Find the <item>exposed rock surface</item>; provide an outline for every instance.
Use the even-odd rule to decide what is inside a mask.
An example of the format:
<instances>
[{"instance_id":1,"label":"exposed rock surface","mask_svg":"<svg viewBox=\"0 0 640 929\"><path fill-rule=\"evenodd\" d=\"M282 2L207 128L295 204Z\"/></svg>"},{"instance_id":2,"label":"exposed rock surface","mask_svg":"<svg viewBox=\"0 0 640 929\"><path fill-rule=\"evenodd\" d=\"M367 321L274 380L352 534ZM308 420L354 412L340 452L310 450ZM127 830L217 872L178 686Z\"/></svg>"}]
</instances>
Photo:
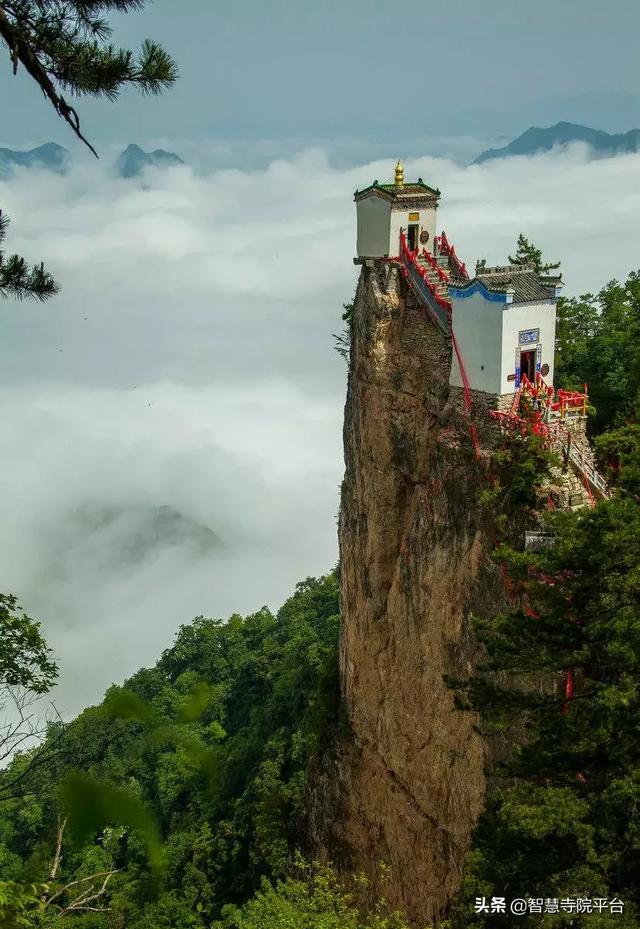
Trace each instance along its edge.
<instances>
[{"instance_id":1,"label":"exposed rock surface","mask_svg":"<svg viewBox=\"0 0 640 929\"><path fill-rule=\"evenodd\" d=\"M346 470L342 494L340 537L343 626L341 665L343 696L351 730L343 739L316 785L312 814L314 837L345 870L364 868L372 880L371 898L381 892L420 925L443 914L460 881L463 862L484 796L484 747L473 727L474 716L458 711L442 675L465 676L478 656L468 617L474 604L499 600L501 593L495 574L480 570L492 545L491 526L483 525L479 496L486 478L486 462L474 460L459 393L448 388L451 342L426 317L395 269L381 264L363 268L355 300L352 347L344 430ZM391 879L383 888L375 878L381 859L391 868Z\"/></svg>"},{"instance_id":2,"label":"exposed rock surface","mask_svg":"<svg viewBox=\"0 0 640 929\"><path fill-rule=\"evenodd\" d=\"M448 387L452 348L449 339L431 322L394 265L370 261L363 266L354 304L351 354L344 427L345 469L339 526L342 601L341 684L349 731L341 734L313 780L309 828L312 848L332 859L345 875L364 870L370 878L367 903L382 894L421 928L446 915L449 902L460 885L464 861L485 796L485 763L488 752L504 751L498 744L488 747L475 730L475 715L457 710L445 677L466 677L480 656L471 628L471 614L502 608L506 596L499 573L488 559L496 541L493 514L481 500L481 491L491 483L494 447L503 442L490 410L513 401L474 392L473 416L480 437L481 455L474 458L461 390ZM563 506L574 496L584 506L589 496L567 466L554 470L553 483ZM385 884L379 878L381 860L391 869Z\"/></svg>"}]
</instances>

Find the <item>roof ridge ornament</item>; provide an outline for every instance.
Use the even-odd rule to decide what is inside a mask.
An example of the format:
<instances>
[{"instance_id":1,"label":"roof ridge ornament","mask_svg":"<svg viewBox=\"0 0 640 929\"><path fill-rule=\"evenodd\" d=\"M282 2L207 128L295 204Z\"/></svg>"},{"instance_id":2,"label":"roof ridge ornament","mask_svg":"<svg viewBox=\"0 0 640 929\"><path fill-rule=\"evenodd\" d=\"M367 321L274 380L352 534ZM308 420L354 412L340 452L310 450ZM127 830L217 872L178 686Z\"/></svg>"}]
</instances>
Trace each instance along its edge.
<instances>
[{"instance_id":1,"label":"roof ridge ornament","mask_svg":"<svg viewBox=\"0 0 640 929\"><path fill-rule=\"evenodd\" d=\"M395 170L395 187L404 187L404 170L403 165L400 159L397 162Z\"/></svg>"}]
</instances>

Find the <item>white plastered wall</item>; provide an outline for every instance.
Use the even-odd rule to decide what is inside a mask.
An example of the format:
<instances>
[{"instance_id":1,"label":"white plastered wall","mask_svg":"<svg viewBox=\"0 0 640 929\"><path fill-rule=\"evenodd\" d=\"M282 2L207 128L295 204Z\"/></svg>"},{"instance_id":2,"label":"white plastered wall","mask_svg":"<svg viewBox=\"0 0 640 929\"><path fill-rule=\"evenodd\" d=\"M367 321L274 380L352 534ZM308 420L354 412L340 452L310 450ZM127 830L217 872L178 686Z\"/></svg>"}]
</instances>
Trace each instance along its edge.
<instances>
[{"instance_id":1,"label":"white plastered wall","mask_svg":"<svg viewBox=\"0 0 640 929\"><path fill-rule=\"evenodd\" d=\"M419 213L418 221L421 233L424 228L429 234L429 239L426 246L420 245L421 250L424 246L433 253L433 242L436 232L436 211L435 207L410 208L394 204L392 208L389 235L389 254L394 256L399 254L399 236L401 227L406 231L409 221L409 214ZM412 223L417 221L412 219Z\"/></svg>"},{"instance_id":2,"label":"white plastered wall","mask_svg":"<svg viewBox=\"0 0 640 929\"><path fill-rule=\"evenodd\" d=\"M535 350L541 345L540 363L550 365L545 380L549 385L553 384L556 310L555 301L517 304L492 301L479 290L464 299L451 295L453 310L453 327L471 389L475 389L494 394L510 394L516 391L515 373L516 357L522 348ZM453 386L463 387L458 363L454 352L450 380ZM522 347L519 340L520 332L538 330L538 338Z\"/></svg>"},{"instance_id":3,"label":"white plastered wall","mask_svg":"<svg viewBox=\"0 0 640 929\"><path fill-rule=\"evenodd\" d=\"M500 393L510 393L515 391L515 382L507 380L508 376L515 373L515 365L516 351L520 349L536 348L541 344L541 365L549 364L549 372L545 377L546 384L553 385L554 369L556 307L555 300L534 303L510 304L505 307L502 331L502 364ZM538 341L520 347L519 340L519 332L539 329Z\"/></svg>"},{"instance_id":4,"label":"white plastered wall","mask_svg":"<svg viewBox=\"0 0 640 929\"><path fill-rule=\"evenodd\" d=\"M383 257L391 255L397 255L397 246L395 252L389 253L390 232L389 231L391 202L375 194L360 200L356 201L357 221L357 257Z\"/></svg>"},{"instance_id":5,"label":"white plastered wall","mask_svg":"<svg viewBox=\"0 0 640 929\"><path fill-rule=\"evenodd\" d=\"M481 291L477 291L467 298L456 298L452 293L453 321L453 329L471 388L493 394L503 393L501 382L503 340L502 336L504 303L486 299ZM453 386L462 387L463 383L455 352L453 354L450 381Z\"/></svg>"}]
</instances>

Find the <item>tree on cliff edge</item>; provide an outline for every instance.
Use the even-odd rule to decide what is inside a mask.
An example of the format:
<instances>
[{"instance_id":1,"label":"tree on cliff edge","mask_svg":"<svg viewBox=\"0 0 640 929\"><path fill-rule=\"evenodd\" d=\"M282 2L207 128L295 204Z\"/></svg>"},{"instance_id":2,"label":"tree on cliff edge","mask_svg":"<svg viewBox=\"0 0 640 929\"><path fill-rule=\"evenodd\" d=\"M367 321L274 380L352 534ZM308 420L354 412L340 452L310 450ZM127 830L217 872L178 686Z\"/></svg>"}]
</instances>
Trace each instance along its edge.
<instances>
[{"instance_id":1,"label":"tree on cliff edge","mask_svg":"<svg viewBox=\"0 0 640 929\"><path fill-rule=\"evenodd\" d=\"M79 138L96 154L95 150L83 134L78 113L64 95L103 97L114 101L123 87L134 86L143 94L157 94L174 82L177 76L176 65L164 49L155 42L146 39L137 53L112 45L109 41L112 30L104 15L114 11L123 13L143 7L148 0L0 0L0 41L7 50L14 75L22 67L40 88L48 102ZM58 287L42 265L30 268L24 259L15 255L5 259L0 251L0 295L45 300L57 293ZM6 235L6 216L0 229L0 244Z\"/></svg>"}]
</instances>

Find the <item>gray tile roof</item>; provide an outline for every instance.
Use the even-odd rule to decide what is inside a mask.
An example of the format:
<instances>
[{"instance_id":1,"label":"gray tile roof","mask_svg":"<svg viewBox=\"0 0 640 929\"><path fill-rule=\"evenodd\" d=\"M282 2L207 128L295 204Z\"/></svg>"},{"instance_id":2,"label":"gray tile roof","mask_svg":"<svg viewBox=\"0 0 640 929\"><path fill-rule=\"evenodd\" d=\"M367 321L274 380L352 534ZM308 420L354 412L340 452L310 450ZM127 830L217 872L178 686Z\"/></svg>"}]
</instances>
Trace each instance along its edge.
<instances>
[{"instance_id":1,"label":"gray tile roof","mask_svg":"<svg viewBox=\"0 0 640 929\"><path fill-rule=\"evenodd\" d=\"M402 186L398 187L394 184L380 184L377 182L362 190L355 192L354 197L357 200L374 193L386 199L395 200L401 200L404 198L413 200L421 198L430 199L439 198L440 194L439 190L431 187L420 179L416 183L406 183Z\"/></svg>"},{"instance_id":2,"label":"gray tile roof","mask_svg":"<svg viewBox=\"0 0 640 929\"><path fill-rule=\"evenodd\" d=\"M476 279L481 282L490 291L501 293L512 291L513 295L513 303L519 303L548 300L555 297L555 288L562 285L561 276L547 276L541 275L531 266L510 265L499 267L486 267L480 266L476 268Z\"/></svg>"}]
</instances>

